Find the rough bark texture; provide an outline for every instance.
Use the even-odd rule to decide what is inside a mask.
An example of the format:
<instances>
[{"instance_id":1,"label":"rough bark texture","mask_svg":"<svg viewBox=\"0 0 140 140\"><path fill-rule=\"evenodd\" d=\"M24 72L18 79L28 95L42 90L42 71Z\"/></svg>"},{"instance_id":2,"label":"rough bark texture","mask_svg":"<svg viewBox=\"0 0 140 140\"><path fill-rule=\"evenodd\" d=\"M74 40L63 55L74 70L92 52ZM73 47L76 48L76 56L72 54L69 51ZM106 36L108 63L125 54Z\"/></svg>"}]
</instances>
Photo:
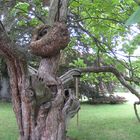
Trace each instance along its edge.
<instances>
[{"instance_id":1,"label":"rough bark texture","mask_svg":"<svg viewBox=\"0 0 140 140\"><path fill-rule=\"evenodd\" d=\"M60 55L60 51L68 45L69 41L69 35L68 30L65 24L67 14L67 10L68 0L50 0L49 22L48 22L50 26L46 25L39 26L35 31L30 45L31 52L36 55L42 57L39 68L37 71L32 74L28 74L27 66L26 65L26 61L20 52L11 41L7 35L5 29L0 21L0 54L6 61L10 78L10 81L12 97L13 106L19 128L20 135L19 140L63 140L70 139L66 137L66 126L67 118L72 117L79 111L80 105L78 99L71 93L65 94L61 81L56 75L59 64Z\"/></svg>"},{"instance_id":2,"label":"rough bark texture","mask_svg":"<svg viewBox=\"0 0 140 140\"><path fill-rule=\"evenodd\" d=\"M36 29L34 34L33 37L30 47L31 48L31 52L36 55L44 57L50 57L54 56L59 53L61 49L64 49L67 45L69 41L69 37L68 30L65 24L56 22L53 27L45 26L43 25L39 27Z\"/></svg>"},{"instance_id":3,"label":"rough bark texture","mask_svg":"<svg viewBox=\"0 0 140 140\"><path fill-rule=\"evenodd\" d=\"M10 80L11 89L13 106L19 128L20 135L19 140L66 140L66 126L67 118L72 117L78 112L80 104L76 97L71 93L65 95L61 80L56 76L57 69L58 69L60 54L60 50L67 46L69 41L69 37L67 29L65 25L61 23L57 23L50 29L49 34L46 31L46 27L39 31L33 36L33 41L31 43L31 48L33 53L43 57L40 63L39 69L32 74L28 74L27 72L26 62L24 58L20 52L15 48L6 34L6 33L1 23L0 26L0 55L5 58L7 63ZM36 36L38 38L34 38Z\"/></svg>"},{"instance_id":4,"label":"rough bark texture","mask_svg":"<svg viewBox=\"0 0 140 140\"><path fill-rule=\"evenodd\" d=\"M20 52L11 41L7 35L5 29L0 21L0 54L6 61L10 78L10 81L12 97L13 106L19 128L20 134L19 140L64 140L68 139L66 136L66 126L67 118L72 117L78 112L80 104L77 98L71 93L65 94L61 81L56 75L59 64L60 55L60 51L68 45L69 41L69 35L68 30L65 24L66 20L68 0L51 0L50 3L49 19L48 20L49 25L44 25L37 27L34 33L30 46L31 52L36 55L42 57L38 71L37 71L32 74L28 74L27 66L26 65L26 61Z\"/></svg>"},{"instance_id":5,"label":"rough bark texture","mask_svg":"<svg viewBox=\"0 0 140 140\"><path fill-rule=\"evenodd\" d=\"M67 109L64 109L71 106L66 102L64 91L61 82L56 76L56 72L59 64L60 54L60 49L62 49L66 47L69 41L69 37L67 29L65 25L61 23L55 23L44 36L39 36L38 37L39 33L36 39L35 37L31 43L30 49L31 48L33 53L40 56L44 57L46 57L41 60L40 65L38 71L39 72L35 75L39 81L35 80L35 82L41 83L45 84L40 88L36 85L31 86L34 92L35 90L35 94L37 101L36 101L39 108L38 112L33 111L36 117L32 119L35 121L33 125L34 126L33 131L34 133L32 139L35 139L40 140L38 139L46 140L44 139L53 140L65 140L66 138L66 123L65 123L67 111ZM45 96L43 98L43 103L40 98L39 100L37 98L41 96ZM46 88L47 90L42 91L43 88ZM40 33L40 31L37 32ZM37 90L40 89L40 91ZM43 28L42 31L43 33Z\"/></svg>"},{"instance_id":6,"label":"rough bark texture","mask_svg":"<svg viewBox=\"0 0 140 140\"><path fill-rule=\"evenodd\" d=\"M12 99L14 111L16 115L17 122L19 127L21 140L24 134L24 129L26 126L26 125L23 120L24 115L28 114L28 109L26 108L24 107L26 106L23 101L23 100L25 93L24 91L25 87L25 70L24 65L25 67L24 59L18 57L11 46L11 44L8 38L7 39L4 31L2 27L0 27L0 53L6 60L7 66L8 64L8 68L10 79L11 91L12 95ZM24 113L22 112L22 108L25 108L24 111Z\"/></svg>"},{"instance_id":7,"label":"rough bark texture","mask_svg":"<svg viewBox=\"0 0 140 140\"><path fill-rule=\"evenodd\" d=\"M71 110L74 110L72 106L76 107L76 113L79 109L79 103L77 99L71 93L67 96L65 96L61 80L56 76L56 72L58 68L60 56L60 49L62 49L67 46L69 39L69 37L67 29L65 25L61 23L55 23L48 33L38 40L38 36L35 41L34 39L31 43L31 48L34 54L36 48L39 56L46 57L41 60L40 65L38 71L36 75L34 75L38 80L39 81L35 80L35 82L45 84L40 88L39 89L37 85L32 85L32 90L35 91L36 101L39 108L38 112L33 111L36 117L32 119L35 121L33 125L34 126L33 131L32 139L35 139L40 140L38 139L47 140L45 139L52 140L65 140L66 138L66 121ZM43 102L40 97L43 96ZM43 90L43 88L45 88L48 90ZM39 41L42 43L37 43ZM37 90L40 89L40 91ZM45 40L44 42L42 41Z\"/></svg>"},{"instance_id":8,"label":"rough bark texture","mask_svg":"<svg viewBox=\"0 0 140 140\"><path fill-rule=\"evenodd\" d=\"M134 108L135 114L139 122L140 122L140 118L137 110L137 105L140 105L140 101L134 103Z\"/></svg>"}]
</instances>

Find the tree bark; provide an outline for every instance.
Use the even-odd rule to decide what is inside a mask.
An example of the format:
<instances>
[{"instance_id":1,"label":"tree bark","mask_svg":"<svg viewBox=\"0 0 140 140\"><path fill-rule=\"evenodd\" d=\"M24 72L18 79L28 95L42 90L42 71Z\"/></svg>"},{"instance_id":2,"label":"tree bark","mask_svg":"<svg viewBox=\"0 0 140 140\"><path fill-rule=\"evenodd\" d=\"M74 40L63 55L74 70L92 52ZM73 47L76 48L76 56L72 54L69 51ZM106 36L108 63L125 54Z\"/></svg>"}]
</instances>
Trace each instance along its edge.
<instances>
[{"instance_id":1,"label":"tree bark","mask_svg":"<svg viewBox=\"0 0 140 140\"><path fill-rule=\"evenodd\" d=\"M6 61L10 78L10 82L12 97L13 106L19 128L19 140L66 140L66 124L68 116L74 116L78 111L80 107L79 101L77 99L73 94L69 93L65 95L64 89L63 88L62 81L57 77L56 73L59 65L60 53L61 49L63 49L68 45L69 41L69 36L67 28L65 24L61 22L53 23L60 19L66 19L66 13L59 15L59 9L58 5L59 4L55 5L55 0L53 0L50 5L51 5L50 9L54 8L51 7L56 6L57 10L53 11L51 9L50 12L50 20L51 26L44 25L36 29L36 31L31 42L30 49L34 54L42 57L38 71L33 74L28 74L28 71L25 57L22 54L15 46L15 44L11 41L7 35L5 29L0 21L0 54ZM66 0L64 0L64 5L62 4L63 9L62 10L63 12L67 5Z\"/></svg>"},{"instance_id":2,"label":"tree bark","mask_svg":"<svg viewBox=\"0 0 140 140\"><path fill-rule=\"evenodd\" d=\"M5 101L10 101L11 99L10 89L10 85L8 73L6 63L3 61L5 60L0 58L1 62L0 75L0 101L1 99Z\"/></svg>"},{"instance_id":3,"label":"tree bark","mask_svg":"<svg viewBox=\"0 0 140 140\"><path fill-rule=\"evenodd\" d=\"M140 122L140 118L137 110L137 105L140 105L140 101L138 101L134 103L134 108L135 114L139 122Z\"/></svg>"}]
</instances>

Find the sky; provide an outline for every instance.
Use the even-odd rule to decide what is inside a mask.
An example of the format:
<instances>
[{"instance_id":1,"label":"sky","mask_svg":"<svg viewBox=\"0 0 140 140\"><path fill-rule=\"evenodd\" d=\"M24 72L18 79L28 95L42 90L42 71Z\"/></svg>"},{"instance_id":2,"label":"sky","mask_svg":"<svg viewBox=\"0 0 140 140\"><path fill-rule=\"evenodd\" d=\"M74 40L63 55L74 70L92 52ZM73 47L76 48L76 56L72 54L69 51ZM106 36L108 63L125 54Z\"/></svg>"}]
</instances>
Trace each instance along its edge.
<instances>
[{"instance_id":1,"label":"sky","mask_svg":"<svg viewBox=\"0 0 140 140\"><path fill-rule=\"evenodd\" d=\"M129 41L132 41L139 33L140 35L140 28L139 30L137 24L134 24L134 25L130 27L130 32L132 33L128 34L127 33L126 40L122 41L122 40L121 36L118 40L120 42L118 46L117 47L117 54L118 52L117 56L118 58L123 59L127 61L127 58L126 58L121 55L125 55L123 56L128 55L123 52L119 50L121 50L122 47L123 49L123 44L126 43L129 45ZM136 50L135 50L133 55L131 56L139 56L140 59L140 46L138 45ZM134 61L138 59L136 57L132 57L131 60Z\"/></svg>"}]
</instances>

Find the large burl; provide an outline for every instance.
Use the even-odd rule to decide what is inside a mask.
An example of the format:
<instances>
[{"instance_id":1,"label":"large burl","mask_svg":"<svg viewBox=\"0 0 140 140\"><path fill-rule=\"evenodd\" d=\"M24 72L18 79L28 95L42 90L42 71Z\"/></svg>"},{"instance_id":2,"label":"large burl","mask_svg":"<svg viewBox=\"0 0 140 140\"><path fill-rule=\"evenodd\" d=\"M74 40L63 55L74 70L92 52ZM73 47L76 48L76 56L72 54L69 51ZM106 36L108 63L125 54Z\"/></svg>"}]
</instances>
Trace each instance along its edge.
<instances>
[{"instance_id":1,"label":"large burl","mask_svg":"<svg viewBox=\"0 0 140 140\"><path fill-rule=\"evenodd\" d=\"M60 23L56 22L52 27L45 25L44 25L37 27L33 34L32 40L30 46L31 52L36 55L39 56L43 57L43 58L55 56L57 54L59 54L60 50L65 48L68 45L69 41L69 35L68 30L65 24L64 23Z\"/></svg>"},{"instance_id":2,"label":"large burl","mask_svg":"<svg viewBox=\"0 0 140 140\"><path fill-rule=\"evenodd\" d=\"M55 139L61 140L65 140L65 124L67 107L67 103L65 108L65 104L66 102L65 100L65 96L63 88L61 81L57 76L57 71L59 66L60 54L60 50L64 49L68 45L69 41L69 35L68 30L65 24L63 23L57 22L52 26L42 25L36 28L34 32L30 46L31 52L35 55L40 56L42 57L38 70L36 74L32 75L31 82L32 87L31 94L33 90L34 92L34 97L36 97L36 104L35 106L33 102L31 102L31 112L33 115L33 126L32 131L35 137L33 140L57 140Z\"/></svg>"},{"instance_id":3,"label":"large burl","mask_svg":"<svg viewBox=\"0 0 140 140\"><path fill-rule=\"evenodd\" d=\"M39 79L43 79L43 80L48 86L51 85L58 85L57 77L56 74L59 64L60 54L60 50L64 49L68 45L69 41L69 33L67 27L64 23L58 22L56 22L52 27L47 25L42 25L37 27L34 32L33 35L30 45L30 49L32 54L43 57L42 58L38 71L37 76Z\"/></svg>"}]
</instances>

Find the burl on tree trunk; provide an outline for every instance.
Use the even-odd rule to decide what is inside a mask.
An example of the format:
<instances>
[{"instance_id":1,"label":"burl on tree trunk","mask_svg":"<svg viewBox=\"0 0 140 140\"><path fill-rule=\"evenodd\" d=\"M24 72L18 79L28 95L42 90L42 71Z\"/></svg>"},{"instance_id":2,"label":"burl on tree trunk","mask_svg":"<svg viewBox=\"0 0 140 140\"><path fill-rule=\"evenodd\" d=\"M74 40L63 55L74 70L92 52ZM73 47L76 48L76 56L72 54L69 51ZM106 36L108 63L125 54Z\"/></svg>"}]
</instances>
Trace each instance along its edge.
<instances>
[{"instance_id":1,"label":"burl on tree trunk","mask_svg":"<svg viewBox=\"0 0 140 140\"><path fill-rule=\"evenodd\" d=\"M19 128L20 135L19 140L66 140L66 126L67 118L76 114L79 109L80 105L78 100L74 95L70 93L65 95L65 94L61 80L56 76L56 74L59 64L60 53L61 49L63 49L68 45L69 41L69 35L68 30L65 24L57 22L51 27L43 25L36 29L33 35L33 38L30 45L31 52L34 54L42 57L38 71L34 74L28 74L27 65L25 59L21 54L12 44L10 40L7 36L4 29L0 23L0 54L5 58L8 68L10 79L13 106Z\"/></svg>"},{"instance_id":2,"label":"burl on tree trunk","mask_svg":"<svg viewBox=\"0 0 140 140\"><path fill-rule=\"evenodd\" d=\"M32 91L30 95L27 91L27 94L32 96L29 96L34 98L30 100L32 117L32 132L31 139L40 140L38 139L47 140L45 139L52 140L65 140L66 138L65 132L66 130L65 121L66 117L65 102L65 97L63 88L60 80L57 78L56 73L58 68L60 55L60 50L65 48L67 45L69 41L69 36L68 31L65 25L66 24L59 23L55 23L53 27L43 26L39 27L33 36L33 38L30 47L33 54L43 57L42 58L37 74L32 76L31 79L30 84Z\"/></svg>"},{"instance_id":3,"label":"burl on tree trunk","mask_svg":"<svg viewBox=\"0 0 140 140\"><path fill-rule=\"evenodd\" d=\"M63 87L61 81L56 75L57 70L59 65L60 54L60 50L64 49L68 44L69 42L69 35L68 30L65 24L57 22L52 26L54 27L45 26L43 25L36 29L33 36L30 47L32 53L34 54L42 57L38 71L35 75L31 75L30 78L26 94L27 95L25 98L29 104L31 116L29 119L30 119L30 123L31 135L28 136L28 139L35 140L66 140L66 124L68 116L72 110L74 103L77 111L79 108L79 104L78 100L74 96L70 94L66 96L65 96Z\"/></svg>"}]
</instances>

